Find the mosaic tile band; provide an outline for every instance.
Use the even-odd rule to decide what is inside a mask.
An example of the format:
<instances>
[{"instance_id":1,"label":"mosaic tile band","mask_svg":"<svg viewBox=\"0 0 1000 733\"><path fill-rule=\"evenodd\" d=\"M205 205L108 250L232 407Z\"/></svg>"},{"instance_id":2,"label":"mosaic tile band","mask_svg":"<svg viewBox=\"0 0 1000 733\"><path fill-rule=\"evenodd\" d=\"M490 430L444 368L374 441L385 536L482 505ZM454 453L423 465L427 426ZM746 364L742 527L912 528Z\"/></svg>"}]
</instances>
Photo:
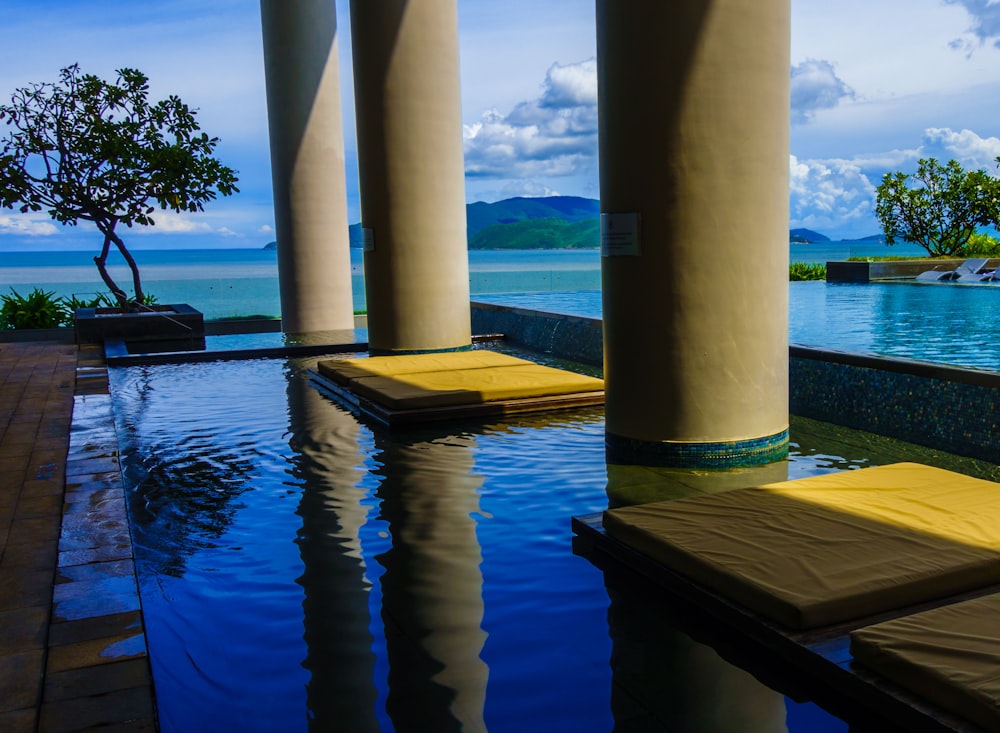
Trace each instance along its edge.
<instances>
[{"instance_id":1,"label":"mosaic tile band","mask_svg":"<svg viewBox=\"0 0 1000 733\"><path fill-rule=\"evenodd\" d=\"M617 463L692 469L728 469L763 465L783 460L788 457L789 443L789 433L786 429L774 435L738 441L710 442L652 442L622 437L606 431L605 438L607 459L609 463Z\"/></svg>"}]
</instances>

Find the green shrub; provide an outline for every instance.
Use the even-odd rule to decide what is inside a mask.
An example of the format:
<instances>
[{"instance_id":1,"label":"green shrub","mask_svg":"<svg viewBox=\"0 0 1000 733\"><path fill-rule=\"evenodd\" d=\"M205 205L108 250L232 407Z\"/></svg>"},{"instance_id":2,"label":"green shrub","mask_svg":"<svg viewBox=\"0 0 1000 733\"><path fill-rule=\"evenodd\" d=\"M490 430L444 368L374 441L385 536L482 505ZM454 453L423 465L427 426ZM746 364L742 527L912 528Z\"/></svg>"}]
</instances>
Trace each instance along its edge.
<instances>
[{"instance_id":1,"label":"green shrub","mask_svg":"<svg viewBox=\"0 0 1000 733\"><path fill-rule=\"evenodd\" d=\"M0 296L0 329L34 329L55 328L71 322L72 314L63 299L55 297L53 292L47 292L35 287L27 296L23 296L11 287L11 294Z\"/></svg>"},{"instance_id":2,"label":"green shrub","mask_svg":"<svg viewBox=\"0 0 1000 733\"><path fill-rule=\"evenodd\" d=\"M971 236L960 252L960 256L969 257L977 256L982 257L1000 257L1000 240L989 235L976 233Z\"/></svg>"},{"instance_id":3,"label":"green shrub","mask_svg":"<svg viewBox=\"0 0 1000 733\"><path fill-rule=\"evenodd\" d=\"M851 262L881 262L904 261L910 261L916 259L932 259L923 255L918 256L849 256L846 261Z\"/></svg>"},{"instance_id":4,"label":"green shrub","mask_svg":"<svg viewBox=\"0 0 1000 733\"><path fill-rule=\"evenodd\" d=\"M826 265L819 263L811 264L796 262L789 265L789 281L796 281L826 280Z\"/></svg>"},{"instance_id":5,"label":"green shrub","mask_svg":"<svg viewBox=\"0 0 1000 733\"><path fill-rule=\"evenodd\" d=\"M43 291L36 287L28 295L23 296L11 287L11 294L0 296L0 330L53 328L73 325L76 310L82 308L118 308L117 302L107 293L98 294L91 299L82 299L75 296L65 297L56 297L54 293ZM158 301L155 295L145 293L142 300L142 305L156 305Z\"/></svg>"},{"instance_id":6,"label":"green shrub","mask_svg":"<svg viewBox=\"0 0 1000 733\"><path fill-rule=\"evenodd\" d=\"M71 313L74 313L77 309L84 308L115 307L117 303L110 298L110 295L101 293L90 299L81 299L74 295L63 299L64 303Z\"/></svg>"}]
</instances>

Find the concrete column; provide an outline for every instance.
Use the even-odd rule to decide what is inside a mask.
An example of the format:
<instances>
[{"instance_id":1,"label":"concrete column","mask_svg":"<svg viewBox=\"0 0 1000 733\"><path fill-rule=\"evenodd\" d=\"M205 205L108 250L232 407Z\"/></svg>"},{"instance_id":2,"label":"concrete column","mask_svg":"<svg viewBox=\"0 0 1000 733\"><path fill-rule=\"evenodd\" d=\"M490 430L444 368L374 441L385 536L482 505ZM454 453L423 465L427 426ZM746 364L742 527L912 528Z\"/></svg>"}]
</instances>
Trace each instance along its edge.
<instances>
[{"instance_id":1,"label":"concrete column","mask_svg":"<svg viewBox=\"0 0 1000 733\"><path fill-rule=\"evenodd\" d=\"M365 271L370 349L375 353L455 350L470 347L471 339L456 0L351 0L351 11L362 218L366 234Z\"/></svg>"},{"instance_id":2,"label":"concrete column","mask_svg":"<svg viewBox=\"0 0 1000 733\"><path fill-rule=\"evenodd\" d=\"M354 329L342 125L339 83L336 12L334 0L302 0L292 3L276 0L260 0L261 11L280 288L283 331L300 332Z\"/></svg>"},{"instance_id":3,"label":"concrete column","mask_svg":"<svg viewBox=\"0 0 1000 733\"><path fill-rule=\"evenodd\" d=\"M790 0L681 0L677 2L597 0L601 212L605 253L602 263L608 459L628 463L721 468L778 461L787 454L788 396L787 373Z\"/></svg>"}]
</instances>

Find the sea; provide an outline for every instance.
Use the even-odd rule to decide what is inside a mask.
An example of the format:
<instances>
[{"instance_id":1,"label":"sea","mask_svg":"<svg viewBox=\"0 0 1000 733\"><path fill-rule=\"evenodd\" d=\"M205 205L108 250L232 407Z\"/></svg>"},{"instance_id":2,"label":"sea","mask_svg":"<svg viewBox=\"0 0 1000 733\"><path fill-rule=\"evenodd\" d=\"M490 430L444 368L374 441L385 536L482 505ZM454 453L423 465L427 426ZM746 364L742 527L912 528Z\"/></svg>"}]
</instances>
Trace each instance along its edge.
<instances>
[{"instance_id":1,"label":"sea","mask_svg":"<svg viewBox=\"0 0 1000 733\"><path fill-rule=\"evenodd\" d=\"M280 315L276 251L261 249L205 249L201 250L139 250L132 252L139 265L144 290L156 297L159 303L187 303L202 311L207 319ZM516 251L474 250L469 252L470 291L473 295L511 293L589 291L601 288L599 250L520 250ZM59 296L89 299L108 290L100 278L91 253L78 251L0 252L0 295L9 294L11 289L24 296L35 287ZM820 263L852 256L877 256L887 254L922 256L923 249L906 244L889 248L876 243L856 241L790 245L790 262ZM361 250L351 249L353 303L357 311L365 311L365 291ZM117 281L131 292L131 278L125 262L114 253L109 258L109 270Z\"/></svg>"},{"instance_id":2,"label":"sea","mask_svg":"<svg viewBox=\"0 0 1000 733\"><path fill-rule=\"evenodd\" d=\"M937 362L960 366L1000 371L1000 346L994 337L1000 330L1000 284L976 285L885 283L853 284L813 281L789 283L789 340L792 344ZM202 311L208 320L280 315L276 253L270 250L209 249L205 250L153 250L136 252L145 291L156 296L159 303L187 303ZM470 289L473 300L595 318L601 318L601 259L598 250L565 251L559 250L486 251L469 251ZM0 296L14 290L23 295L36 288L62 296L87 299L104 289L90 254L81 252L0 253ZM790 245L790 262L820 263L852 257L924 256L919 247L853 241ZM366 310L362 252L352 249L352 292L356 312ZM127 267L119 259L110 268L120 283L131 283Z\"/></svg>"}]
</instances>

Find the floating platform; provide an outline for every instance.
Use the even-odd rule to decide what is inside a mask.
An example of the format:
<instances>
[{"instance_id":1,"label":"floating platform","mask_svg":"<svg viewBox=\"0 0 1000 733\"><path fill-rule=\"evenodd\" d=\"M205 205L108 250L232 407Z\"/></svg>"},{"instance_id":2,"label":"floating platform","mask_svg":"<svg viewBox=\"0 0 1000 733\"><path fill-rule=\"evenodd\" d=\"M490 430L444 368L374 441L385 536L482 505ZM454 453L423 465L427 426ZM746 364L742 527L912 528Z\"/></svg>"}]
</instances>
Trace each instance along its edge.
<instances>
[{"instance_id":1,"label":"floating platform","mask_svg":"<svg viewBox=\"0 0 1000 733\"><path fill-rule=\"evenodd\" d=\"M538 364L506 354L484 350L458 352L322 360L311 376L318 387L352 410L369 416L386 425L410 424L494 416L604 404L604 380Z\"/></svg>"},{"instance_id":2,"label":"floating platform","mask_svg":"<svg viewBox=\"0 0 1000 733\"><path fill-rule=\"evenodd\" d=\"M954 630L972 639L965 651L953 652L945 666L933 652L909 656L905 651L924 637L947 638L947 623L958 603L980 598L970 608L989 615L1000 585L1000 485L919 464L895 464L683 499L609 510L603 514L574 518L575 550L605 571L606 578L632 577L631 586L652 588L670 611L686 617L704 643L725 648L738 664L796 699L811 699L863 730L962 731L1000 730L1000 702L993 683L967 682L971 675L983 676L976 657L994 653L1000 643L1000 624L995 622ZM905 650L887 663L876 660L882 649ZM944 693L929 696L927 678ZM975 698L974 708L954 702Z\"/></svg>"}]
</instances>

